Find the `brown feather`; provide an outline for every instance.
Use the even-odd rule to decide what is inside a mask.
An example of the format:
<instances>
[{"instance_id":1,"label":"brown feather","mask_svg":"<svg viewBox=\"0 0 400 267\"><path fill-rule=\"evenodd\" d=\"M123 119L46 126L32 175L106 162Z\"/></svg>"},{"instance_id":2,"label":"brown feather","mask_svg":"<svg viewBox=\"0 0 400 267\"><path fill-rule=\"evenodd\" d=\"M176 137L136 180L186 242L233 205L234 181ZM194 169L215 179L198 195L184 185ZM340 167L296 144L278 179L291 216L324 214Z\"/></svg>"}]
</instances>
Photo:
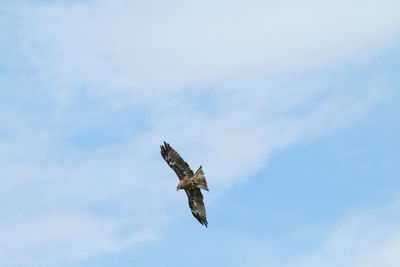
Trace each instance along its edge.
<instances>
[{"instance_id":1,"label":"brown feather","mask_svg":"<svg viewBox=\"0 0 400 267\"><path fill-rule=\"evenodd\" d=\"M203 200L203 196L199 188L193 188L189 189L186 189L185 191L188 197L189 206L194 217L203 225L208 226L208 223L206 217L206 212Z\"/></svg>"},{"instance_id":2,"label":"brown feather","mask_svg":"<svg viewBox=\"0 0 400 267\"><path fill-rule=\"evenodd\" d=\"M169 144L164 141L164 146L160 146L161 150L161 154L164 159L167 163L175 172L180 180L192 177L194 174L187 163L181 157Z\"/></svg>"}]
</instances>

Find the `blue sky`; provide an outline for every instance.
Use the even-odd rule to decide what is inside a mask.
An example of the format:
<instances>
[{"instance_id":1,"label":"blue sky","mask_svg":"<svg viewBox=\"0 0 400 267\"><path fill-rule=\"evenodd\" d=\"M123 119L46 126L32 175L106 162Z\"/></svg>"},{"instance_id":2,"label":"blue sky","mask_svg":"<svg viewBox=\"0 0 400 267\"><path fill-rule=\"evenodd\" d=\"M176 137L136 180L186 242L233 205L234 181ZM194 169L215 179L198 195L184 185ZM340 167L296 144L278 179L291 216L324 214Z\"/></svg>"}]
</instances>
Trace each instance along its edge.
<instances>
[{"instance_id":1,"label":"blue sky","mask_svg":"<svg viewBox=\"0 0 400 267\"><path fill-rule=\"evenodd\" d=\"M395 1L339 1L329 4L312 1L283 1L276 3L265 1L146 1L26 1L4 1L0 8L0 234L0 266L275 266L295 267L340 266L358 267L399 266L400 230L399 136L400 94L399 90L400 32L399 4ZM178 180L159 155L159 144L167 140L195 170L202 163L211 192L204 192L209 228L204 228L191 216L184 193L175 191Z\"/></svg>"}]
</instances>

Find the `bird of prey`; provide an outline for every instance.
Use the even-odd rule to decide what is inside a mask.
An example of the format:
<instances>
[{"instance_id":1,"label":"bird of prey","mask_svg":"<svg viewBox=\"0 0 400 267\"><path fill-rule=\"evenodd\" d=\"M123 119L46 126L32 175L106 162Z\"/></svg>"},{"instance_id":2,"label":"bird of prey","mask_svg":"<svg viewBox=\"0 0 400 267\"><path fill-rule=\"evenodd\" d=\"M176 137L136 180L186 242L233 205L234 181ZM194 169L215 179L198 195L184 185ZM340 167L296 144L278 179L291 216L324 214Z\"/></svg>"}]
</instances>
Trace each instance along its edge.
<instances>
[{"instance_id":1,"label":"bird of prey","mask_svg":"<svg viewBox=\"0 0 400 267\"><path fill-rule=\"evenodd\" d=\"M206 217L206 212L205 207L203 201L203 196L200 189L208 190L207 182L202 169L202 165L194 174L189 166L173 148L169 144L164 141L164 145L160 146L161 150L161 154L164 159L167 163L174 171L177 175L180 181L177 187L177 191L181 189L185 190L186 194L187 194L189 206L194 217L203 225L207 227L208 223Z\"/></svg>"}]
</instances>

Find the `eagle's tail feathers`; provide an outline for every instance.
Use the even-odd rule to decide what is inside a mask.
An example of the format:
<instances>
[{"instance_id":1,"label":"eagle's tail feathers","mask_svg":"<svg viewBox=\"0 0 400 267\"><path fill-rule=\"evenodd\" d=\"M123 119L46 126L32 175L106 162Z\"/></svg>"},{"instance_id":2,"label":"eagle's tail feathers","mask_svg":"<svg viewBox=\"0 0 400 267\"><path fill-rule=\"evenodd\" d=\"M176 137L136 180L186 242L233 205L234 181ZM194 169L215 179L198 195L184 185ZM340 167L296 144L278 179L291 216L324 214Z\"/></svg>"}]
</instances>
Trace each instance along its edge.
<instances>
[{"instance_id":1,"label":"eagle's tail feathers","mask_svg":"<svg viewBox=\"0 0 400 267\"><path fill-rule=\"evenodd\" d=\"M197 183L197 187L205 190L209 191L207 183L206 178L204 175L202 168L202 166L200 166L198 170L196 172L194 176L195 177L200 179L200 181L198 185Z\"/></svg>"}]
</instances>

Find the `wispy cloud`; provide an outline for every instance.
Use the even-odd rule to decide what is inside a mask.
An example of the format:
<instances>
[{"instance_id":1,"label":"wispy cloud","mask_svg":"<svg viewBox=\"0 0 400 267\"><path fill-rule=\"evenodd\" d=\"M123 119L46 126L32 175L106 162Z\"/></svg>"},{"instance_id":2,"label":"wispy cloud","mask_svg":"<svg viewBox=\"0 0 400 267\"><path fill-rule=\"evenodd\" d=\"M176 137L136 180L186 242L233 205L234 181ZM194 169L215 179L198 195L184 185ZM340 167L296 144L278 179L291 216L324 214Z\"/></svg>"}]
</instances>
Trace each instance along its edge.
<instances>
[{"instance_id":1,"label":"wispy cloud","mask_svg":"<svg viewBox=\"0 0 400 267\"><path fill-rule=\"evenodd\" d=\"M136 243L155 239L154 233L147 231L141 231L128 235L124 235L117 223L111 220L99 219L87 215L69 214L63 213L59 214L52 214L36 218L14 224L2 224L0 228L3 237L0 243L1 253L1 264L4 266L31 266L58 265L68 263L72 263L103 252L119 251L126 246L130 246Z\"/></svg>"},{"instance_id":2,"label":"wispy cloud","mask_svg":"<svg viewBox=\"0 0 400 267\"><path fill-rule=\"evenodd\" d=\"M157 1L143 3L126 1L99 1L83 4L65 4L28 6L16 12L25 20L16 33L21 38L17 44L29 63L41 70L36 74L51 82L57 82L57 93L63 92L62 87L71 92L71 87L87 87L98 94L108 90L114 94L119 91L134 93L133 100L154 98L153 93L170 95L189 87L213 84L217 81L234 80L256 75L260 78L284 71L303 71L361 60L368 60L380 49L390 45L397 37L400 22L395 11L398 4L394 1L383 1L378 4L374 1L340 1L330 5L310 1L301 3L285 2L274 4L259 1L201 2L183 3L179 1L173 1L167 4ZM137 91L142 95L137 99Z\"/></svg>"},{"instance_id":3,"label":"wispy cloud","mask_svg":"<svg viewBox=\"0 0 400 267\"><path fill-rule=\"evenodd\" d=\"M399 208L398 203L390 207L385 208L381 210L372 210L362 214L354 215L344 220L328 237L323 244L320 249L310 254L301 256L296 264L292 264L289 266L340 266L359 267L364 266L371 267L386 266L384 267L397 266L400 264L400 257L397 252L400 246L400 229L398 226L398 214Z\"/></svg>"},{"instance_id":4,"label":"wispy cloud","mask_svg":"<svg viewBox=\"0 0 400 267\"><path fill-rule=\"evenodd\" d=\"M321 237L318 230L314 232L315 229L308 229L314 233L305 235L311 238L321 239L317 247L310 249L306 244L299 250L287 252L277 251L275 247L271 243L266 240L247 240L243 255L243 265L260 266L273 265L297 267L317 267L321 266L334 267L340 266L349 267L374 267L383 266L388 267L400 265L400 258L398 255L398 249L400 245L400 229L398 224L399 216L399 201L385 206L373 207L344 216L336 222L330 222L330 226L324 225L323 228L331 228ZM294 234L303 236L303 232Z\"/></svg>"}]
</instances>

